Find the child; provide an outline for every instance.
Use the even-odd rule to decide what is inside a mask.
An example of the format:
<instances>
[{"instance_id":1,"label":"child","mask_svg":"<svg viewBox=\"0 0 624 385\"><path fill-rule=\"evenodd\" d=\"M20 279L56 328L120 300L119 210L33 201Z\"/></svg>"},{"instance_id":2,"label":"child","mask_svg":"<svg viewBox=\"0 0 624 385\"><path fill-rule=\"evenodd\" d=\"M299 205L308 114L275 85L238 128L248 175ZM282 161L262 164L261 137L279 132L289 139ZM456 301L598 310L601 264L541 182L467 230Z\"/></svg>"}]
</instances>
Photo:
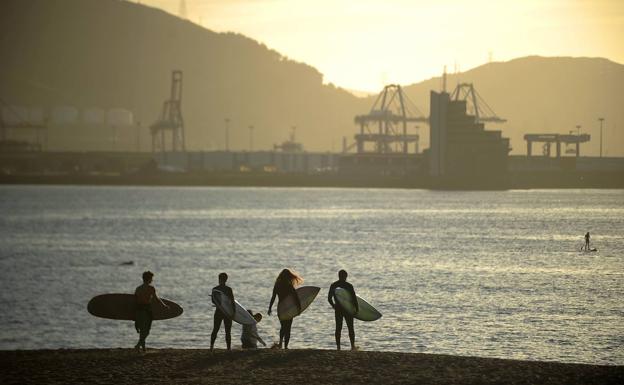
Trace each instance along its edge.
<instances>
[{"instance_id":1,"label":"child","mask_svg":"<svg viewBox=\"0 0 624 385\"><path fill-rule=\"evenodd\" d=\"M265 346L264 342L258 335L256 323L252 325L243 325L242 330L241 340L243 349L257 349L257 342L260 341ZM262 320L262 316L259 312L254 315L252 311L248 309L248 311L256 321L257 324Z\"/></svg>"}]
</instances>

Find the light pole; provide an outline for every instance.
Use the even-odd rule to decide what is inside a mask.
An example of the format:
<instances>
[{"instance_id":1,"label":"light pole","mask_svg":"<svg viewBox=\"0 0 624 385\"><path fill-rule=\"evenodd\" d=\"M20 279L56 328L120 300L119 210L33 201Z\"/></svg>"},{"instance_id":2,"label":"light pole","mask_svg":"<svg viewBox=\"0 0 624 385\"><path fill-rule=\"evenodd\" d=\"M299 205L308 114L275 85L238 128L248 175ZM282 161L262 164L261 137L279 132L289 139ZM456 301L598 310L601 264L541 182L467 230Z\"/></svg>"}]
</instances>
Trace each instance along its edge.
<instances>
[{"instance_id":1,"label":"light pole","mask_svg":"<svg viewBox=\"0 0 624 385\"><path fill-rule=\"evenodd\" d=\"M603 153L603 139L602 141L603 135L603 122L605 119L601 117L597 119L600 121L600 156L602 159Z\"/></svg>"},{"instance_id":2,"label":"light pole","mask_svg":"<svg viewBox=\"0 0 624 385\"><path fill-rule=\"evenodd\" d=\"M229 151L229 124L230 120L229 118L225 118L225 150L226 152Z\"/></svg>"},{"instance_id":3,"label":"light pole","mask_svg":"<svg viewBox=\"0 0 624 385\"><path fill-rule=\"evenodd\" d=\"M249 151L252 152L253 150L253 133L254 127L255 126L251 125L249 127Z\"/></svg>"}]
</instances>

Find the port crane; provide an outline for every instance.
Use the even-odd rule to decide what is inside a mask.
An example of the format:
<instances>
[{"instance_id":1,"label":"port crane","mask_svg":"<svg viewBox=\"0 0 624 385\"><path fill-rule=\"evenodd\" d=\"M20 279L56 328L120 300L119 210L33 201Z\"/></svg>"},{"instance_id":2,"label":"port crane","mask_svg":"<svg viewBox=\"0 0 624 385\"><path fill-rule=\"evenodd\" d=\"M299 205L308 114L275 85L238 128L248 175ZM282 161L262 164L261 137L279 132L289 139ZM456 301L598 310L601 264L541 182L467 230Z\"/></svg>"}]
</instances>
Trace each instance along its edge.
<instances>
[{"instance_id":1,"label":"port crane","mask_svg":"<svg viewBox=\"0 0 624 385\"><path fill-rule=\"evenodd\" d=\"M464 100L467 104L467 113L474 116L477 123L491 122L498 123L503 123L507 121L506 119L499 117L478 93L472 83L459 83L451 95L451 100L457 101Z\"/></svg>"},{"instance_id":2,"label":"port crane","mask_svg":"<svg viewBox=\"0 0 624 385\"><path fill-rule=\"evenodd\" d=\"M159 148L162 152L166 152L166 143L165 132L171 131L171 151L186 151L185 144L184 121L181 108L182 100L182 87L183 73L179 70L173 70L172 74L170 98L164 101L161 114L158 120L150 126L152 138L152 151L154 152Z\"/></svg>"}]
</instances>

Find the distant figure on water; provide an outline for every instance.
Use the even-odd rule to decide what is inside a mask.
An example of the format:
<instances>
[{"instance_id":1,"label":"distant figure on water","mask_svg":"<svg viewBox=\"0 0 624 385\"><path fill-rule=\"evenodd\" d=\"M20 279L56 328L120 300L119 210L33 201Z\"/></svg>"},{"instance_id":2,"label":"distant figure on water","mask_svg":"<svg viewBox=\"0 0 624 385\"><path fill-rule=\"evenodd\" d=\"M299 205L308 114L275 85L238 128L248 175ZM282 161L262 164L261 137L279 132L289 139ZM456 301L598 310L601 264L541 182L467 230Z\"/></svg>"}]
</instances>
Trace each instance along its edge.
<instances>
[{"instance_id":1,"label":"distant figure on water","mask_svg":"<svg viewBox=\"0 0 624 385\"><path fill-rule=\"evenodd\" d=\"M585 239L585 247L584 245L585 250L589 251L590 249L590 234L591 233L587 232L584 237Z\"/></svg>"},{"instance_id":2,"label":"distant figure on water","mask_svg":"<svg viewBox=\"0 0 624 385\"><path fill-rule=\"evenodd\" d=\"M137 287L135 291L136 305L136 310L135 327L139 336L139 340L135 347L138 352L140 348L145 352L146 350L145 341L150 332L153 318L151 307L151 304L154 299L160 302L163 307L168 308L168 306L157 296L155 288L151 285L154 275L151 271L147 271L142 274L143 284Z\"/></svg>"},{"instance_id":3,"label":"distant figure on water","mask_svg":"<svg viewBox=\"0 0 624 385\"><path fill-rule=\"evenodd\" d=\"M344 270L340 270L338 274L339 280L338 280L331 284L328 294L328 301L335 311L335 337L337 350L341 350L341 335L343 323L343 319L346 321L352 350L356 350L355 343L354 320L353 315L348 314L336 300L335 302L335 289L340 288L347 290L351 295L356 313L359 311L358 303L353 286L347 282L348 273Z\"/></svg>"},{"instance_id":4,"label":"distant figure on water","mask_svg":"<svg viewBox=\"0 0 624 385\"><path fill-rule=\"evenodd\" d=\"M242 327L242 331L241 340L243 349L257 349L258 345L259 338L256 324L243 324ZM261 314L259 313L254 314L251 310L248 309L249 314L255 319L256 323L259 323L263 318Z\"/></svg>"},{"instance_id":5,"label":"distant figure on water","mask_svg":"<svg viewBox=\"0 0 624 385\"><path fill-rule=\"evenodd\" d=\"M213 350L215 341L222 322L223 322L225 329L225 336L227 349L231 351L231 335L232 319L226 316L217 305L213 318L213 329L211 335L210 350ZM234 299L234 295L232 289L226 285L228 275L224 272L219 274L218 279L220 284L212 289L217 290L225 294L231 300L232 308L232 314L235 314L236 310ZM216 303L213 296L212 301L216 306Z\"/></svg>"},{"instance_id":6,"label":"distant figure on water","mask_svg":"<svg viewBox=\"0 0 624 385\"><path fill-rule=\"evenodd\" d=\"M278 304L286 298L293 295L299 311L301 313L301 305L300 300L296 292L295 287L303 283L303 278L297 274L288 269L283 269L278 276L275 282L272 295L269 306L268 315L271 315L272 310L271 310L276 297L278 297ZM280 320L280 333L279 348L282 348L282 344L284 343L284 348L288 350L288 347L293 319L288 320Z\"/></svg>"}]
</instances>

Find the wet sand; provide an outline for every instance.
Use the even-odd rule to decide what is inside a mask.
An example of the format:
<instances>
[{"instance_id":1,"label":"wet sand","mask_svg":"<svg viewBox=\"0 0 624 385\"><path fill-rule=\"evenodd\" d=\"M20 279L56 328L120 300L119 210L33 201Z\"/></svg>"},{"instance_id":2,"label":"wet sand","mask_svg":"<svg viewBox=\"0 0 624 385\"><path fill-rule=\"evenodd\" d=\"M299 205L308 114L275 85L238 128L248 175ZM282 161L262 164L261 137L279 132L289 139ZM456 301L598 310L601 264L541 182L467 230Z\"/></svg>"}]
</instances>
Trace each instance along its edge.
<instances>
[{"instance_id":1,"label":"wet sand","mask_svg":"<svg viewBox=\"0 0 624 385\"><path fill-rule=\"evenodd\" d=\"M0 384L132 384L141 383L164 384L335 384L585 384L624 384L624 366L606 366L508 360L423 354L357 351L301 350L272 350L240 351L177 349L148 350L146 354L139 354L129 349L0 351Z\"/></svg>"}]
</instances>

